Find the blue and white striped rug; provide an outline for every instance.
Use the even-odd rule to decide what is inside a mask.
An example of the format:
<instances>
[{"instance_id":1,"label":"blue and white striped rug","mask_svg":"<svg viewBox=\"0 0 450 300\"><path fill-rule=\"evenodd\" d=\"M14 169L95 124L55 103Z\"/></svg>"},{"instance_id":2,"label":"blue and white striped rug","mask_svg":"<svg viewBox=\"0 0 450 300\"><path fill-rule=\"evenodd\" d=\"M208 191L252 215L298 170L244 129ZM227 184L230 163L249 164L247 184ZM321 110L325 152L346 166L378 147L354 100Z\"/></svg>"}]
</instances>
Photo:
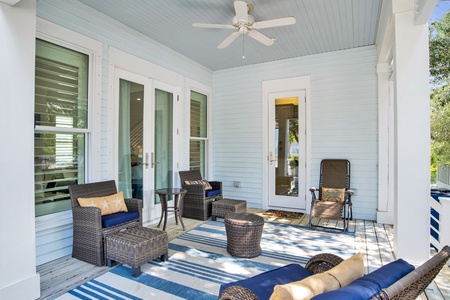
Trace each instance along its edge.
<instances>
[{"instance_id":1,"label":"blue and white striped rug","mask_svg":"<svg viewBox=\"0 0 450 300\"><path fill-rule=\"evenodd\" d=\"M220 284L249 277L274 268L295 262L303 265L315 254L326 252L336 254L344 258L348 258L355 253L355 238L353 233L334 233L311 230L304 227L275 223L265 223L261 244L263 252L260 256L252 259L241 259L230 256L226 250L226 235L223 221L209 221L169 242L169 262L162 262L158 259L148 263L141 268L143 272L138 278L131 277L131 268L122 265L112 269L107 273L85 283L56 299L157 299L161 300L172 299L217 299Z\"/></svg>"}]
</instances>

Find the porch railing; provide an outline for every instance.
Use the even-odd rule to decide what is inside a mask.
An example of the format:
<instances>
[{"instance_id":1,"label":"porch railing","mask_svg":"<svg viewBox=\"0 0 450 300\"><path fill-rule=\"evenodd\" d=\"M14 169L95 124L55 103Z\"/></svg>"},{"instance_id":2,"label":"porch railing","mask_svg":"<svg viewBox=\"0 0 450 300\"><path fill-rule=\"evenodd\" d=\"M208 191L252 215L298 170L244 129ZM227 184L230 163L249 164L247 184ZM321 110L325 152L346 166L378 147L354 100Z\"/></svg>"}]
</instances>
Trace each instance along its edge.
<instances>
[{"instance_id":1,"label":"porch railing","mask_svg":"<svg viewBox=\"0 0 450 300\"><path fill-rule=\"evenodd\" d=\"M438 251L446 245L450 245L450 197L437 197L438 199L431 197L430 208L430 245Z\"/></svg>"}]
</instances>

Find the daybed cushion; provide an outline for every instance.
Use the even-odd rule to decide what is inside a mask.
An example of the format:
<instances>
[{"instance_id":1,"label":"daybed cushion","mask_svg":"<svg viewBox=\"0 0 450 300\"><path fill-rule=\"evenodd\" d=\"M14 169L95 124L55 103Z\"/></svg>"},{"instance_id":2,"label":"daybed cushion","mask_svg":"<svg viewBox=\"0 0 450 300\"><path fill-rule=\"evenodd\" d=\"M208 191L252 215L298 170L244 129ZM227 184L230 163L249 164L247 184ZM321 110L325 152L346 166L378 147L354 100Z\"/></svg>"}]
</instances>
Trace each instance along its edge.
<instances>
[{"instance_id":1,"label":"daybed cushion","mask_svg":"<svg viewBox=\"0 0 450 300\"><path fill-rule=\"evenodd\" d=\"M127 207L124 200L123 192L118 193L107 196L87 198L77 198L78 202L81 207L96 207L100 208L102 216L111 214L119 212L128 212Z\"/></svg>"},{"instance_id":2,"label":"daybed cushion","mask_svg":"<svg viewBox=\"0 0 450 300\"><path fill-rule=\"evenodd\" d=\"M102 227L105 228L111 227L120 224L131 221L137 219L139 219L139 212L120 212L116 213L102 216Z\"/></svg>"},{"instance_id":3,"label":"daybed cushion","mask_svg":"<svg viewBox=\"0 0 450 300\"><path fill-rule=\"evenodd\" d=\"M221 294L223 290L230 286L238 285L250 289L260 300L267 299L272 294L274 286L278 284L283 284L291 282L300 280L314 274L312 272L297 264L290 264L285 266L268 271L249 278L229 283L222 284L220 288L219 295Z\"/></svg>"},{"instance_id":4,"label":"daybed cushion","mask_svg":"<svg viewBox=\"0 0 450 300\"><path fill-rule=\"evenodd\" d=\"M377 294L384 288L386 288L407 274L414 270L414 266L401 259L398 259L358 279L349 285L340 289L324 293L311 298L313 300L330 300L335 299L358 300L366 300Z\"/></svg>"},{"instance_id":5,"label":"daybed cushion","mask_svg":"<svg viewBox=\"0 0 450 300\"><path fill-rule=\"evenodd\" d=\"M308 277L302 280L282 285L277 285L274 287L274 291L269 300L308 300L315 295L329 291L338 289L347 285L364 275L364 263L362 253L358 253L353 256L345 260L333 268L323 273L316 274Z\"/></svg>"}]
</instances>

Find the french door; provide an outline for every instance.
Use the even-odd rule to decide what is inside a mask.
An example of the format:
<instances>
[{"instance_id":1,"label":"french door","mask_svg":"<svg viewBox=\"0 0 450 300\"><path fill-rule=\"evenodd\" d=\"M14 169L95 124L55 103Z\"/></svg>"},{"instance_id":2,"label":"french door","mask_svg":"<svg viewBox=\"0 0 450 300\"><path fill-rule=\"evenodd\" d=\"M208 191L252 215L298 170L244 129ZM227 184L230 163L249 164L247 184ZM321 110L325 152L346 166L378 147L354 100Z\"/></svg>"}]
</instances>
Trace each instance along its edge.
<instances>
[{"instance_id":1,"label":"french door","mask_svg":"<svg viewBox=\"0 0 450 300\"><path fill-rule=\"evenodd\" d=\"M159 198L155 192L157 188L174 187L174 161L173 150L175 145L174 106L174 96L178 92L175 87L122 70L116 70L118 120L117 133L117 159L116 159L118 174L117 180L118 184L118 190L123 192L125 197L144 199L144 221L149 221L159 218L161 211L161 206Z\"/></svg>"},{"instance_id":2,"label":"french door","mask_svg":"<svg viewBox=\"0 0 450 300\"><path fill-rule=\"evenodd\" d=\"M296 91L273 93L269 94L269 147L268 151L269 155L268 159L269 181L269 199L268 203L269 207L289 210L306 209L306 190L305 186L306 172L306 131L305 90Z\"/></svg>"}]
</instances>

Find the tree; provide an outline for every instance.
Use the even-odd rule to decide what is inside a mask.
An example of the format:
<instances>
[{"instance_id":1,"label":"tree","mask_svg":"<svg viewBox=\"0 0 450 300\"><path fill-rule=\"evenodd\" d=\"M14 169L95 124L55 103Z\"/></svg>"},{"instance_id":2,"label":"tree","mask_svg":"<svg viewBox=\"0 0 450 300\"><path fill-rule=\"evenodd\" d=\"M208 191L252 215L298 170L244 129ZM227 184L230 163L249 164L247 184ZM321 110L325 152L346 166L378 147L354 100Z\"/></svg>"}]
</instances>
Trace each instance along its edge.
<instances>
[{"instance_id":1,"label":"tree","mask_svg":"<svg viewBox=\"0 0 450 300\"><path fill-rule=\"evenodd\" d=\"M442 19L430 23L429 38L430 66L430 82L432 86L430 95L431 103L431 160L432 170L435 170L438 164L450 165L450 72L450 11L447 11Z\"/></svg>"},{"instance_id":2,"label":"tree","mask_svg":"<svg viewBox=\"0 0 450 300\"><path fill-rule=\"evenodd\" d=\"M441 20L437 20L431 23L429 36L430 68L431 82L435 85L449 84L450 66L450 54L450 11L447 11L443 18Z\"/></svg>"}]
</instances>

